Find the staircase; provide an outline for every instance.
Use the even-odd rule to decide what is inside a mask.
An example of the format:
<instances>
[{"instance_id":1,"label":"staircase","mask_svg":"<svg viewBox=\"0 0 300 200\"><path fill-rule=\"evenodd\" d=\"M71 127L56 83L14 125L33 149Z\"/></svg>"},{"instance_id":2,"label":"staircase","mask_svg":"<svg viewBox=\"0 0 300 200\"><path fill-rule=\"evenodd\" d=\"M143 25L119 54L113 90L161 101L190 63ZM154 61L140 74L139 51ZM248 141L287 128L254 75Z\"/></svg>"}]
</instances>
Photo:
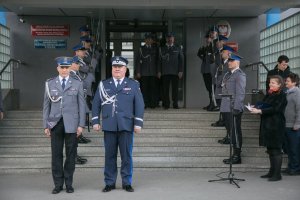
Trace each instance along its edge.
<instances>
[{"instance_id":1,"label":"staircase","mask_svg":"<svg viewBox=\"0 0 300 200\"><path fill-rule=\"evenodd\" d=\"M225 171L228 169L228 165L223 164L222 160L229 157L229 145L219 145L217 141L225 136L225 127L212 127L209 125L218 119L218 113L192 109L184 109L174 110L170 110L146 110L144 121L144 128L141 134L135 135L133 153L135 170L192 170ZM42 111L10 111L6 113L6 118L0 122L0 174L11 173L22 173L47 172L51 171L51 158L50 139L44 136L42 125ZM265 149L258 146L259 116L252 115L245 113L242 121L243 137L242 164L233 166L235 171L262 171L269 167L269 165ZM86 129L84 135L93 141L87 144L79 144L78 150L78 154L88 159L88 162L84 165L77 165L75 170L93 170L98 171L102 170L104 163L103 133L97 133L92 131L88 134ZM120 158L118 160L120 166Z\"/></svg>"}]
</instances>

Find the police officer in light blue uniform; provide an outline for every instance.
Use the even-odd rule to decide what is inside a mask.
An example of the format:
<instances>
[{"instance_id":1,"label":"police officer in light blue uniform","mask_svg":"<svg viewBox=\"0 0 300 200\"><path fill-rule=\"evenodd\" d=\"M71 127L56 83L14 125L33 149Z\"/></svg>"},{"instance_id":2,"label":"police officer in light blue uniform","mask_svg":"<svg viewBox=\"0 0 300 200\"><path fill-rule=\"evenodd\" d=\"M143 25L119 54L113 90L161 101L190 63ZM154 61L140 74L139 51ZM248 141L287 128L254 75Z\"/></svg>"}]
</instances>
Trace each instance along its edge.
<instances>
[{"instance_id":1,"label":"police officer in light blue uniform","mask_svg":"<svg viewBox=\"0 0 300 200\"><path fill-rule=\"evenodd\" d=\"M120 151L122 163L121 164L122 188L129 192L133 192L134 190L131 185L132 183L132 176L133 166L132 159L133 137L133 132L140 133L143 123L144 107L144 103L138 82L132 79L125 77L128 62L125 58L118 56L112 57L112 78L100 82L93 101L92 110L92 122L94 130L99 131L101 127L99 114L102 110L102 129L104 132L105 160L104 179L106 185L102 192L108 192L115 188L117 176L117 162L118 146Z\"/></svg>"},{"instance_id":2,"label":"police officer in light blue uniform","mask_svg":"<svg viewBox=\"0 0 300 200\"><path fill-rule=\"evenodd\" d=\"M57 68L59 75L58 76L47 80L45 84L45 91L43 107L43 125L46 136L51 137L52 167L52 174L55 187L51 193L55 194L59 193L63 188L65 182L67 194L75 192L72 186L73 180L73 176L75 169L75 159L77 152L77 137L80 136L83 130L85 119L85 103L83 91L83 86L81 82L69 76L69 68L72 62L72 57L58 57L56 60L58 65ZM65 153L66 155L64 165L63 151L64 143L65 145Z\"/></svg>"},{"instance_id":3,"label":"police officer in light blue uniform","mask_svg":"<svg viewBox=\"0 0 300 200\"><path fill-rule=\"evenodd\" d=\"M239 68L240 64L241 56L231 53L228 59L228 72L224 76L222 82L222 97L220 111L224 113L225 121L225 126L227 131L230 135L230 140L232 140L233 148L233 154L229 159L225 159L222 161L226 164L241 164L241 157L242 139L241 120L244 108L245 91L246 83L246 74ZM227 94L229 96L223 96Z\"/></svg>"}]
</instances>

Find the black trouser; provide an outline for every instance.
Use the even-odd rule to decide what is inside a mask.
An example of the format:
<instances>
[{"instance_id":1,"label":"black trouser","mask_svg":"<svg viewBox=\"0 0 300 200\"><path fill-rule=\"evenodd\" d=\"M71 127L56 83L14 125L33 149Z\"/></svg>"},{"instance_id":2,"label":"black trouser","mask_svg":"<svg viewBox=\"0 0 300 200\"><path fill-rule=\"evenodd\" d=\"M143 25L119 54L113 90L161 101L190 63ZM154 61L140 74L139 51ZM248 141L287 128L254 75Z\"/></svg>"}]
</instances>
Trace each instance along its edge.
<instances>
[{"instance_id":1,"label":"black trouser","mask_svg":"<svg viewBox=\"0 0 300 200\"><path fill-rule=\"evenodd\" d=\"M202 76L203 74L203 78L204 80L205 86L209 94L209 98L211 102L212 96L212 77L210 73L203 73Z\"/></svg>"},{"instance_id":2,"label":"black trouser","mask_svg":"<svg viewBox=\"0 0 300 200\"><path fill-rule=\"evenodd\" d=\"M153 108L156 107L157 103L157 95L156 95L158 87L157 89L156 84L157 86L156 80L157 80L155 76L142 76L140 80L141 84L141 92L142 92L146 108L147 107Z\"/></svg>"},{"instance_id":3,"label":"black trouser","mask_svg":"<svg viewBox=\"0 0 300 200\"><path fill-rule=\"evenodd\" d=\"M169 91L170 83L172 84L172 97L173 105L174 107L178 106L178 87L179 79L178 75L164 75L162 76L163 92L163 107L168 108L170 107Z\"/></svg>"},{"instance_id":4,"label":"black trouser","mask_svg":"<svg viewBox=\"0 0 300 200\"><path fill-rule=\"evenodd\" d=\"M64 181L66 186L72 186L73 180L73 176L75 169L75 160L77 152L77 144L76 133L66 133L65 130L64 125L62 117L59 122L57 124L51 131L51 139L52 161L52 173L54 184L57 187L63 186ZM65 144L65 151L66 157L64 165L63 164L63 152L64 142Z\"/></svg>"},{"instance_id":5,"label":"black trouser","mask_svg":"<svg viewBox=\"0 0 300 200\"><path fill-rule=\"evenodd\" d=\"M241 121L242 113L239 114L232 117L232 113L228 112L225 112L223 113L225 121L225 126L227 131L227 135L229 136L232 141L233 147L236 148L242 148L242 138ZM232 127L232 133L231 130L231 125Z\"/></svg>"}]
</instances>

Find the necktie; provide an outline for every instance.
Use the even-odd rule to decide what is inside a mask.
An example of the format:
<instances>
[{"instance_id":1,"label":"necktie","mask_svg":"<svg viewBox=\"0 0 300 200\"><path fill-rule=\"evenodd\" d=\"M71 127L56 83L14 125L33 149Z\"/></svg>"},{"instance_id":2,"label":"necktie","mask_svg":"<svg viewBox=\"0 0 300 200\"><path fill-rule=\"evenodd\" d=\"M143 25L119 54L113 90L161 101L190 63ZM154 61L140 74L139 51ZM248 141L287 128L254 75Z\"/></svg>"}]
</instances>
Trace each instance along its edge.
<instances>
[{"instance_id":1,"label":"necktie","mask_svg":"<svg viewBox=\"0 0 300 200\"><path fill-rule=\"evenodd\" d=\"M118 82L117 85L117 89L119 90L121 86L120 81L122 81L118 79L117 82Z\"/></svg>"},{"instance_id":2,"label":"necktie","mask_svg":"<svg viewBox=\"0 0 300 200\"><path fill-rule=\"evenodd\" d=\"M65 87L65 83L66 79L64 77L62 80L62 89L64 90Z\"/></svg>"}]
</instances>

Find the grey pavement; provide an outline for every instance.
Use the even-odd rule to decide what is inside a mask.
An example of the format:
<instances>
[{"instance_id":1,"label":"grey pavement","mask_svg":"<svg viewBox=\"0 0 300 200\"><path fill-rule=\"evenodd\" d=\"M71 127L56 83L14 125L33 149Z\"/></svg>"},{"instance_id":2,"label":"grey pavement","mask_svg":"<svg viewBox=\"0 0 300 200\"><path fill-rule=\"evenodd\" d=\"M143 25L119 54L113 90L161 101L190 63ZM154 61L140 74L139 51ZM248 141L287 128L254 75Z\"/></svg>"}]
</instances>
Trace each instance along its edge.
<instances>
[{"instance_id":1,"label":"grey pavement","mask_svg":"<svg viewBox=\"0 0 300 200\"><path fill-rule=\"evenodd\" d=\"M50 193L53 188L52 178L50 173L42 174L8 174L0 175L0 200L7 200L72 200L114 200L118 199L143 200L210 200L277 200L300 200L300 176L283 176L283 181L273 182L269 182L258 177L266 172L248 172L244 173L240 172L235 173L235 177L247 180L239 183L240 189L226 181L220 182L209 183L208 180L213 179L219 179L214 175L218 172L204 171L134 171L133 186L135 189L135 193L128 193L121 189L121 183L117 182L117 189L107 193L102 193L101 190L104 187L102 170L98 171L81 171L75 172L74 183L75 193L71 194L67 194L64 189L61 193L54 195ZM226 178L227 172L221 175Z\"/></svg>"}]
</instances>

